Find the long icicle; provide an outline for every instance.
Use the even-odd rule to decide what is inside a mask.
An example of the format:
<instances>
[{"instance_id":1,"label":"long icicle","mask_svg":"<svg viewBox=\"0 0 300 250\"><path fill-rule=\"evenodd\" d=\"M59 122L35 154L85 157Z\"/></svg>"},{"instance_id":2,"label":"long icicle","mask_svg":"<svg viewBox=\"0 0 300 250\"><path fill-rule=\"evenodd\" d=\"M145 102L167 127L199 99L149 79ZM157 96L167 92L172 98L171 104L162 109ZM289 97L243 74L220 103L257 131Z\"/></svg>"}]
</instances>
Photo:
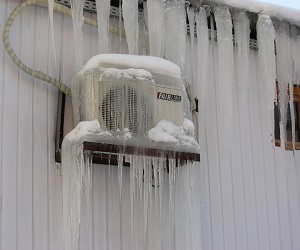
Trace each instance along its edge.
<instances>
[{"instance_id":1,"label":"long icicle","mask_svg":"<svg viewBox=\"0 0 300 250\"><path fill-rule=\"evenodd\" d=\"M54 4L54 0L48 0L48 9L50 25L52 41L53 50L54 56L54 60L56 72L58 69L57 65L56 50L55 42L54 27L53 18Z\"/></svg>"},{"instance_id":2,"label":"long icicle","mask_svg":"<svg viewBox=\"0 0 300 250\"><path fill-rule=\"evenodd\" d=\"M84 4L85 0L71 0L71 4L72 16L73 24L74 44L74 57L75 55L74 62L74 69L75 71L79 71L83 66L83 41L82 26L84 22L83 11Z\"/></svg>"},{"instance_id":3,"label":"long icicle","mask_svg":"<svg viewBox=\"0 0 300 250\"><path fill-rule=\"evenodd\" d=\"M285 145L287 137L287 133L286 129L288 112L288 101L289 103L288 87L293 88L292 83L292 63L290 51L290 45L289 24L286 22L276 22L275 28L276 32L276 44L277 72L277 76L279 91L279 96L280 118L280 134L281 148L285 150ZM290 107L290 112L293 113L294 111L293 104ZM294 121L291 122L294 123Z\"/></svg>"},{"instance_id":4,"label":"long icicle","mask_svg":"<svg viewBox=\"0 0 300 250\"><path fill-rule=\"evenodd\" d=\"M148 27L149 37L150 55L159 57L163 57L163 51L164 27L163 23L164 17L164 4L162 0L150 0L152 1L147 1L148 19Z\"/></svg>"},{"instance_id":5,"label":"long icicle","mask_svg":"<svg viewBox=\"0 0 300 250\"><path fill-rule=\"evenodd\" d=\"M123 13L124 23L127 41L128 46L129 54L136 55L138 55L139 28L138 17L138 0L123 0L122 9Z\"/></svg>"},{"instance_id":6,"label":"long icicle","mask_svg":"<svg viewBox=\"0 0 300 250\"><path fill-rule=\"evenodd\" d=\"M96 0L97 17L98 29L98 50L100 54L108 53L109 51L109 26L110 6L110 0Z\"/></svg>"},{"instance_id":7,"label":"long icicle","mask_svg":"<svg viewBox=\"0 0 300 250\"><path fill-rule=\"evenodd\" d=\"M219 6L214 9L216 23L217 27L218 53L219 57L218 64L219 66L218 83L216 87L217 99L217 110L219 118L218 120L218 124L219 142L221 165L225 164L229 164L231 146L232 134L233 115L232 114L232 99L233 77L233 53L232 30L232 25L231 16L228 7Z\"/></svg>"}]
</instances>

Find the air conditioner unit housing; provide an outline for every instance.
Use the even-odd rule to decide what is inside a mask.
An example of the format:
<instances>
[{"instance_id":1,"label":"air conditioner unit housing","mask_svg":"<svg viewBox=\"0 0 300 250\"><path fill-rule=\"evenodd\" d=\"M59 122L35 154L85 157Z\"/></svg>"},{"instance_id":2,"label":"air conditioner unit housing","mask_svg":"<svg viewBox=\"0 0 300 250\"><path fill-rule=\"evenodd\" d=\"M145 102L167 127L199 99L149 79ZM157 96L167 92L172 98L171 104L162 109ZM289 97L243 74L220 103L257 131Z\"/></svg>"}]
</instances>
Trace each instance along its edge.
<instances>
[{"instance_id":1,"label":"air conditioner unit housing","mask_svg":"<svg viewBox=\"0 0 300 250\"><path fill-rule=\"evenodd\" d=\"M178 66L164 59L148 56L140 56L113 54L99 55L92 58L81 71L75 74L72 80L72 96L75 125L81 121L85 121L97 119L102 129L113 132L127 130L138 136L143 135L160 121L164 119L170 121L174 124L180 126L183 121L183 102L188 101L181 77L181 73Z\"/></svg>"}]
</instances>

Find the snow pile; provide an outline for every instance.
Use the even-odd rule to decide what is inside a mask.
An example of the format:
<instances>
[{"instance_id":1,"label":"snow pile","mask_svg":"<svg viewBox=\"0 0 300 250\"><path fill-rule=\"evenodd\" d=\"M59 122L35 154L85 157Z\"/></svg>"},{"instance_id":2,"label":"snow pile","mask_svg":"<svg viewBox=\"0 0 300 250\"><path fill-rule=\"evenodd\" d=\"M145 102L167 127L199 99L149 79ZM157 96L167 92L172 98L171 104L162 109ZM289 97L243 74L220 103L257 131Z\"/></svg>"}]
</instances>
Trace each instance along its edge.
<instances>
[{"instance_id":1,"label":"snow pile","mask_svg":"<svg viewBox=\"0 0 300 250\"><path fill-rule=\"evenodd\" d=\"M162 120L153 128L148 131L148 138L154 142L159 143L174 143L177 145L189 147L198 147L198 144L194 138L194 129L195 131L194 125L191 121L185 118L181 127L175 125L171 122L166 120Z\"/></svg>"},{"instance_id":2,"label":"snow pile","mask_svg":"<svg viewBox=\"0 0 300 250\"><path fill-rule=\"evenodd\" d=\"M141 56L118 54L104 54L100 55L97 55L91 58L81 70L80 69L79 75L83 75L87 71L102 67L109 65L110 68L119 68L121 64L123 68L128 68L143 69L155 73L168 76L179 78L181 77L181 72L179 67L175 64L171 62L164 59L150 56Z\"/></svg>"},{"instance_id":3,"label":"snow pile","mask_svg":"<svg viewBox=\"0 0 300 250\"><path fill-rule=\"evenodd\" d=\"M103 131L100 131L100 125L98 121L96 120L92 121L84 121L80 122L69 134L68 133L64 139L64 143L63 146L69 146L75 143L82 142L83 138L88 135L92 135L96 133L94 132L101 132ZM107 135L112 135L107 131L104 132Z\"/></svg>"},{"instance_id":4,"label":"snow pile","mask_svg":"<svg viewBox=\"0 0 300 250\"><path fill-rule=\"evenodd\" d=\"M152 74L148 71L141 69L136 69L132 68L126 69L106 68L103 68L103 73L101 74L108 77L121 78L136 78L140 80L146 80L154 82Z\"/></svg>"}]
</instances>

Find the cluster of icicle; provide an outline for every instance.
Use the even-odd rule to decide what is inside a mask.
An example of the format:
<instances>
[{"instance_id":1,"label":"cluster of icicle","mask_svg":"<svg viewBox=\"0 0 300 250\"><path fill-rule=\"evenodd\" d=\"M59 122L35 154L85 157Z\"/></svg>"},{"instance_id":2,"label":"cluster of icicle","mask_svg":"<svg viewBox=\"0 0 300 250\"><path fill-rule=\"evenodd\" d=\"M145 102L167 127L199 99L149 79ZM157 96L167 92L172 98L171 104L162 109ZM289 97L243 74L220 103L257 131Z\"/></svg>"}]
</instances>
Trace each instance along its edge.
<instances>
[{"instance_id":1,"label":"cluster of icicle","mask_svg":"<svg viewBox=\"0 0 300 250\"><path fill-rule=\"evenodd\" d=\"M292 137L293 147L295 150L295 113L293 101L293 86L300 81L299 73L300 65L299 57L300 47L300 36L299 29L295 26L283 21L274 21L274 24L267 14L260 14L257 25L258 48L261 77L265 85L263 92L267 101L270 118L273 119L274 101L279 104L280 116L280 140L282 149L285 149L285 146L287 138L286 130L288 111L288 107L289 105L292 127ZM278 99L276 96L276 87L275 83L277 78L278 90ZM276 45L274 48L274 42Z\"/></svg>"},{"instance_id":2,"label":"cluster of icicle","mask_svg":"<svg viewBox=\"0 0 300 250\"><path fill-rule=\"evenodd\" d=\"M120 223L120 238L118 239L121 250L124 244L123 239L122 214L130 216L129 224L131 228L130 249L135 250L143 249L156 250L164 249L165 244L165 237L169 239L168 243L170 249L201 249L200 232L200 221L195 212L200 210L200 196L195 185L199 179L197 175L197 164L190 161L182 162L167 158L162 150L161 157L154 157L134 155L118 154L118 167L104 166L109 169L117 167L118 177L105 179L109 187L117 183L119 193L109 193L104 203L110 203L109 199L118 199L118 206L114 208L119 217L109 217L110 223ZM96 135L101 135L101 130L99 126L99 122L95 120L90 122L81 122L65 137L62 147L63 183L64 245L66 250L79 249L79 243L87 249L91 249L93 230L92 213L99 213L92 210L92 160L90 151L83 152L83 141L91 139ZM123 157L130 165L130 178L125 180L130 182L129 196L130 200L130 212L123 211L122 198L124 194L123 173ZM112 233L107 226L105 234ZM179 235L178 228L184 235ZM107 131L102 132L107 135ZM114 237L110 234L109 238Z\"/></svg>"}]
</instances>

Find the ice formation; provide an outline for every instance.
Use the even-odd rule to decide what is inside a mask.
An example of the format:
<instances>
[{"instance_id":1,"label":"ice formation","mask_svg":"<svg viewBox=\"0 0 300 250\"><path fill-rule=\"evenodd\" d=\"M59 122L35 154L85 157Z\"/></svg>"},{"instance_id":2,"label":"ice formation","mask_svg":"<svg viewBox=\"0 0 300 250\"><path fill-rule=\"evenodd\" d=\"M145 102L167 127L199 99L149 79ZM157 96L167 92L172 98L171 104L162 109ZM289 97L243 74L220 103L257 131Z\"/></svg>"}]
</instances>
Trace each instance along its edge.
<instances>
[{"instance_id":1,"label":"ice formation","mask_svg":"<svg viewBox=\"0 0 300 250\"><path fill-rule=\"evenodd\" d=\"M109 26L110 6L110 0L96 0L97 17L98 31L98 50L100 54L109 53Z\"/></svg>"},{"instance_id":2,"label":"ice formation","mask_svg":"<svg viewBox=\"0 0 300 250\"><path fill-rule=\"evenodd\" d=\"M136 55L138 55L139 33L138 11L138 0L123 0L122 8L124 21L125 30L127 42L128 46L129 54Z\"/></svg>"},{"instance_id":3,"label":"ice formation","mask_svg":"<svg viewBox=\"0 0 300 250\"><path fill-rule=\"evenodd\" d=\"M150 55L152 56L163 57L163 43L164 25L162 25L164 20L164 4L162 0L154 0L150 1L147 1L147 9L148 21L147 23L148 27L149 37Z\"/></svg>"},{"instance_id":4,"label":"ice formation","mask_svg":"<svg viewBox=\"0 0 300 250\"><path fill-rule=\"evenodd\" d=\"M265 88L266 89L262 92L266 94L267 106L269 110L274 110L274 103L276 92L276 84L275 86L276 78L276 69L274 41L275 39L275 33L273 24L269 16L265 14L260 14L257 24L257 30L258 52L260 71Z\"/></svg>"},{"instance_id":5,"label":"ice formation","mask_svg":"<svg viewBox=\"0 0 300 250\"><path fill-rule=\"evenodd\" d=\"M181 69L184 74L185 49L186 35L186 18L185 5L185 1L181 0L175 0L173 1L165 1L165 17L164 40L165 54L165 58L178 65Z\"/></svg>"},{"instance_id":6,"label":"ice formation","mask_svg":"<svg viewBox=\"0 0 300 250\"><path fill-rule=\"evenodd\" d=\"M189 22L190 34L190 40L191 44L190 49L191 55L193 54L194 50L194 42L195 26L195 8L192 6L188 6L187 9L187 14ZM192 73L193 71L193 64L194 66L193 62L191 65L192 69ZM193 73L192 75L192 83L193 81Z\"/></svg>"},{"instance_id":7,"label":"ice formation","mask_svg":"<svg viewBox=\"0 0 300 250\"><path fill-rule=\"evenodd\" d=\"M274 4L266 3L262 0L245 0L241 1L233 0L205 0L205 3L210 5L211 4L213 5L218 4L231 6L245 11L248 11L256 13L263 13L280 20L285 20L291 23L295 24L299 26L300 24L300 10L289 8L287 7Z\"/></svg>"},{"instance_id":8,"label":"ice formation","mask_svg":"<svg viewBox=\"0 0 300 250\"><path fill-rule=\"evenodd\" d=\"M49 18L51 33L53 50L54 56L55 67L57 70L57 66L56 51L55 42L54 29L53 16L54 4L54 0L48 0L48 6Z\"/></svg>"},{"instance_id":9,"label":"ice formation","mask_svg":"<svg viewBox=\"0 0 300 250\"><path fill-rule=\"evenodd\" d=\"M232 31L232 25L231 16L228 7L219 6L214 9L215 18L217 27L218 51L218 79L216 87L217 108L218 122L219 150L220 150L221 164L228 164L229 160L231 145L232 126L233 122L232 107L232 99L233 77L233 54Z\"/></svg>"},{"instance_id":10,"label":"ice formation","mask_svg":"<svg viewBox=\"0 0 300 250\"><path fill-rule=\"evenodd\" d=\"M205 9L201 7L197 13L196 11L196 18L195 16L197 28L197 41L198 63L198 75L199 83L195 87L195 94L199 99L199 117L202 117L199 120L199 129L198 127L199 135L199 140L201 156L201 162L205 161L206 153L206 97L207 89L208 67L209 33L208 34L207 18Z\"/></svg>"},{"instance_id":11,"label":"ice formation","mask_svg":"<svg viewBox=\"0 0 300 250\"><path fill-rule=\"evenodd\" d=\"M182 164L170 158L168 166L169 176L168 185L166 185L166 160L163 150L161 157L152 157L137 155L129 155L119 154L118 178L120 211L122 211L121 198L122 200L122 164L123 156L131 163L130 174L131 231L132 243L131 249L163 249L163 232L167 222L168 222L170 232L175 233L175 224L179 223L175 217L175 210L181 209L185 212L186 220L180 226L186 228L187 233L192 234L191 230L192 216L192 203L193 181L195 163L189 162ZM83 141L100 141L103 143L108 143L113 142L118 145L129 145L133 142L131 134L128 129L124 129L121 137L114 138L110 132L101 129L99 123L96 119L95 121L80 122L64 139L62 149L63 183L63 206L65 241L65 249L77 249L80 234L82 207L84 207L86 212L90 212L91 196L91 156L89 152L83 153L83 149L82 145ZM199 148L193 137L194 129L193 123L186 118L180 128L173 124L165 120L160 122L156 127L149 131L148 135L150 139L145 138L143 145L151 145L155 148L157 143L161 143L163 138L163 142L170 145L174 143L177 138L176 144L181 144L184 148L191 147ZM199 242L194 244L195 248L191 247L190 243L193 239L189 238L185 242L187 249L199 249ZM168 208L164 208L165 199L169 199ZM153 131L157 135L153 137ZM182 207L182 201L186 201ZM87 223L86 228L90 227Z\"/></svg>"},{"instance_id":12,"label":"ice formation","mask_svg":"<svg viewBox=\"0 0 300 250\"><path fill-rule=\"evenodd\" d=\"M286 130L288 106L289 101L288 86L292 92L293 91L292 76L292 64L290 48L289 24L286 22L278 22L275 27L276 35L275 42L276 40L276 52L277 72L277 76L279 95L280 120L280 135L281 147L285 150L285 144L287 137ZM291 114L295 115L294 114L293 104L292 104ZM292 117L293 119L292 123L294 127L295 117ZM293 132L295 129L293 126Z\"/></svg>"},{"instance_id":13,"label":"ice formation","mask_svg":"<svg viewBox=\"0 0 300 250\"><path fill-rule=\"evenodd\" d=\"M291 28L291 54L293 62L293 83L295 84L300 82L300 57L298 56L300 53L300 31L298 27L294 25L292 25Z\"/></svg>"},{"instance_id":14,"label":"ice formation","mask_svg":"<svg viewBox=\"0 0 300 250\"><path fill-rule=\"evenodd\" d=\"M72 0L70 1L71 5L72 15L73 24L74 44L74 52L75 50L74 57L74 70L77 71L82 68L83 64L83 43L82 26L84 22L83 11L84 4L85 0Z\"/></svg>"},{"instance_id":15,"label":"ice formation","mask_svg":"<svg viewBox=\"0 0 300 250\"><path fill-rule=\"evenodd\" d=\"M248 83L249 59L250 27L250 23L246 13L244 12L239 12L234 15L233 21L234 19L234 29L235 37L237 45L237 81L239 104L241 107L247 98L248 90ZM241 110L244 110L243 106Z\"/></svg>"}]
</instances>

